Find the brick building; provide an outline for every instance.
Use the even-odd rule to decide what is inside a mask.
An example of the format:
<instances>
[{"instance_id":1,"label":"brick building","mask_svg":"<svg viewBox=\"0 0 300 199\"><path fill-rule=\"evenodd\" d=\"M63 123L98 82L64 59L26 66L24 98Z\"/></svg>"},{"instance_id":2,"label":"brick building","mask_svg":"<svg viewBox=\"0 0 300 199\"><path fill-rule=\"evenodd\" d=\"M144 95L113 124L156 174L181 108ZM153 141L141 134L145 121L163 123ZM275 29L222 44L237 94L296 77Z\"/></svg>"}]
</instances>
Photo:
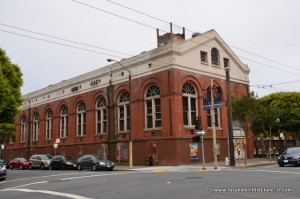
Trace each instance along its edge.
<instances>
[{"instance_id":1,"label":"brick building","mask_svg":"<svg viewBox=\"0 0 300 199\"><path fill-rule=\"evenodd\" d=\"M8 144L4 155L9 159L19 156L27 157L35 153L60 154L72 155L75 159L86 153L100 154L118 162L128 162L128 139L131 131L133 143L133 163L145 164L145 158L151 156L154 163L159 165L170 164L175 165L188 163L202 160L200 147L192 142L192 138L195 134L194 125L194 119L197 115L201 116L202 127L207 132L204 138L206 162L213 161L212 128L210 110L203 110L203 102L206 94L210 89L211 78L217 93L222 96L223 103L215 112L215 117L218 152L218 158L223 161L228 155L226 88L224 65L230 66L231 84L231 95L236 96L249 94L249 68L239 59L218 34L214 29L202 34L194 34L192 38L185 40L184 28L182 34L167 33L161 37L157 31L158 47L154 49L115 63L31 93L24 95L24 102L21 108L22 112L16 119L16 142ZM234 126L235 143L244 141L246 136L240 128ZM247 135L248 149L248 157L252 157L252 135ZM129 74L123 67L131 71L132 75L131 86L131 93L129 93ZM53 146L59 137L60 142L56 151ZM130 101L131 103L131 118L129 113Z\"/></svg>"}]
</instances>

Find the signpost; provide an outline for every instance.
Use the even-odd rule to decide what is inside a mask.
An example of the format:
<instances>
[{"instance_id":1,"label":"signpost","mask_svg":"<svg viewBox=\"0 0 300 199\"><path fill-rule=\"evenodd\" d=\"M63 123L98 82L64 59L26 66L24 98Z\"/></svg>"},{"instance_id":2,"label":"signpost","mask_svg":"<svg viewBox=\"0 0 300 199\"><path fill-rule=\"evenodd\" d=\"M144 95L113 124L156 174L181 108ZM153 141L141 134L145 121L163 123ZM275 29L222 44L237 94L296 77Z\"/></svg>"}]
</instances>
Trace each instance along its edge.
<instances>
[{"instance_id":1,"label":"signpost","mask_svg":"<svg viewBox=\"0 0 300 199\"><path fill-rule=\"evenodd\" d=\"M202 156L203 166L202 170L206 170L205 165L204 146L203 137L206 132L203 130L199 131L197 131L197 135L200 135L201 136L202 148Z\"/></svg>"}]
</instances>

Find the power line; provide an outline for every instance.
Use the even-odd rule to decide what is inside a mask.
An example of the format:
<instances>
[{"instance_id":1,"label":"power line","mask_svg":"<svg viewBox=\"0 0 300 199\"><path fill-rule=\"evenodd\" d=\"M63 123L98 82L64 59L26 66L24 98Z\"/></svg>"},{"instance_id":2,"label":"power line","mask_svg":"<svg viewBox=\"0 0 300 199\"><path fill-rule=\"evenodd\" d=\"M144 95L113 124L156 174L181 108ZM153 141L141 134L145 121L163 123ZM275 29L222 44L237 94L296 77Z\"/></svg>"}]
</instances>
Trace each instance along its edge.
<instances>
[{"instance_id":1,"label":"power line","mask_svg":"<svg viewBox=\"0 0 300 199\"><path fill-rule=\"evenodd\" d=\"M64 44L48 40L42 39L39 38L26 35L13 32L0 29L0 31L15 35L16 35L29 38L41 41L50 43L63 46L72 48L86 51L95 53L104 55L109 56L116 57L122 59L123 57L118 56L105 53L100 52L87 49L83 48L70 45L66 44Z\"/></svg>"},{"instance_id":2,"label":"power line","mask_svg":"<svg viewBox=\"0 0 300 199\"><path fill-rule=\"evenodd\" d=\"M222 42L222 43L227 45L231 47L247 53L264 59L281 65L297 70L300 70L300 68L298 68L291 66L288 65L274 60L251 52L240 48L226 43L227 42ZM109 2L127 9L143 15L159 21L161 22L168 23L170 23L165 20L163 20L153 16L137 10L115 2L110 0L106 0ZM201 34L200 36L207 37L205 38L211 39L210 37L206 36ZM196 31L192 31L186 28L187 31L193 33ZM180 28L180 26L172 24L173 25Z\"/></svg>"},{"instance_id":3,"label":"power line","mask_svg":"<svg viewBox=\"0 0 300 199\"><path fill-rule=\"evenodd\" d=\"M129 56L133 56L129 54L117 51L104 48L88 44L67 39L66 39L59 37L51 35L38 32L22 28L10 25L5 24L0 22L0 25L16 29L32 33L53 38L65 41L70 42L77 44L84 45L86 46L95 48L108 51L121 54Z\"/></svg>"},{"instance_id":4,"label":"power line","mask_svg":"<svg viewBox=\"0 0 300 199\"><path fill-rule=\"evenodd\" d=\"M125 17L118 15L115 14L93 6L86 4L83 3L75 0L70 0L72 1L79 4L95 9L112 15L138 24L141 25L154 29L157 29L153 27L148 25L141 22L135 21ZM271 68L284 72L288 73L293 75L300 76L300 74L296 74L282 69L279 69L275 67L265 64L259 62L254 60L237 55L237 56L245 59L267 67ZM191 40L190 41L200 44L210 47L213 47L206 44ZM205 36L201 34L204 37L211 39L210 37ZM224 51L224 52L226 51L222 50L220 51ZM225 43L224 43L224 44L228 45ZM229 54L233 55L230 53L229 53ZM140 11L135 11L138 12ZM165 32L167 31L162 31ZM111 2L110 0L109 2ZM133 8L132 10L134 10ZM226 53L228 53L227 51Z\"/></svg>"}]
</instances>

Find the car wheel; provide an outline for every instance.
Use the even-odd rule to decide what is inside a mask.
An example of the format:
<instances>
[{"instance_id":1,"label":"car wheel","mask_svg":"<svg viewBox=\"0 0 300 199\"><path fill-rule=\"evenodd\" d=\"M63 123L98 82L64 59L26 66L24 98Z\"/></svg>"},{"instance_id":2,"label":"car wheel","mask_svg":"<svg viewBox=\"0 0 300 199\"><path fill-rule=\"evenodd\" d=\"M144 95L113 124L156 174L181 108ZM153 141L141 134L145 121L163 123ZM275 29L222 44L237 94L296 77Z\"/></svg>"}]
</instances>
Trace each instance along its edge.
<instances>
[{"instance_id":1,"label":"car wheel","mask_svg":"<svg viewBox=\"0 0 300 199\"><path fill-rule=\"evenodd\" d=\"M280 167L284 167L284 164L279 164Z\"/></svg>"},{"instance_id":2,"label":"car wheel","mask_svg":"<svg viewBox=\"0 0 300 199\"><path fill-rule=\"evenodd\" d=\"M113 169L114 168L109 168L108 171L112 171Z\"/></svg>"},{"instance_id":3,"label":"car wheel","mask_svg":"<svg viewBox=\"0 0 300 199\"><path fill-rule=\"evenodd\" d=\"M10 164L10 169L13 170L13 166L11 165Z\"/></svg>"},{"instance_id":4,"label":"car wheel","mask_svg":"<svg viewBox=\"0 0 300 199\"><path fill-rule=\"evenodd\" d=\"M32 164L29 164L29 170L32 170L33 169Z\"/></svg>"},{"instance_id":5,"label":"car wheel","mask_svg":"<svg viewBox=\"0 0 300 199\"><path fill-rule=\"evenodd\" d=\"M22 170L23 168L22 164L21 166L20 164L19 169Z\"/></svg>"},{"instance_id":6,"label":"car wheel","mask_svg":"<svg viewBox=\"0 0 300 199\"><path fill-rule=\"evenodd\" d=\"M40 167L41 170L44 170L45 169L45 165L43 164L41 164Z\"/></svg>"},{"instance_id":7,"label":"car wheel","mask_svg":"<svg viewBox=\"0 0 300 199\"><path fill-rule=\"evenodd\" d=\"M93 171L97 171L97 167L95 163L94 165L93 163L92 168Z\"/></svg>"},{"instance_id":8,"label":"car wheel","mask_svg":"<svg viewBox=\"0 0 300 199\"><path fill-rule=\"evenodd\" d=\"M80 171L82 170L82 166L79 164L78 163L77 170Z\"/></svg>"}]
</instances>

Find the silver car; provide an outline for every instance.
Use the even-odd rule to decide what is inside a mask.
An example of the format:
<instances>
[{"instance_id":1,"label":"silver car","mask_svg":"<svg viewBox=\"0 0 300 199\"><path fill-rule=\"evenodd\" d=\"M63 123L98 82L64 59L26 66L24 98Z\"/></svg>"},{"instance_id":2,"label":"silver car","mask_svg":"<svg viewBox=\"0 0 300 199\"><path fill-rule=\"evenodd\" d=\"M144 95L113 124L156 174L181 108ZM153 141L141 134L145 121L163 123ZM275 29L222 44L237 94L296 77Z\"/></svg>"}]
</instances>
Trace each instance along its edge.
<instances>
[{"instance_id":1,"label":"silver car","mask_svg":"<svg viewBox=\"0 0 300 199\"><path fill-rule=\"evenodd\" d=\"M32 155L30 159L29 160L29 169L38 168L40 168L42 170L49 168L49 167L52 157L51 155L41 154L37 154L39 155Z\"/></svg>"}]
</instances>

